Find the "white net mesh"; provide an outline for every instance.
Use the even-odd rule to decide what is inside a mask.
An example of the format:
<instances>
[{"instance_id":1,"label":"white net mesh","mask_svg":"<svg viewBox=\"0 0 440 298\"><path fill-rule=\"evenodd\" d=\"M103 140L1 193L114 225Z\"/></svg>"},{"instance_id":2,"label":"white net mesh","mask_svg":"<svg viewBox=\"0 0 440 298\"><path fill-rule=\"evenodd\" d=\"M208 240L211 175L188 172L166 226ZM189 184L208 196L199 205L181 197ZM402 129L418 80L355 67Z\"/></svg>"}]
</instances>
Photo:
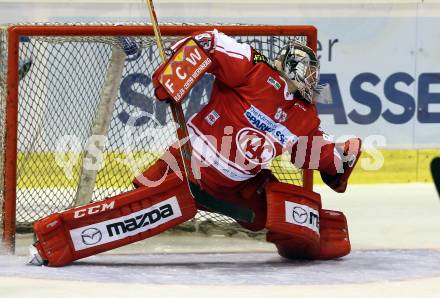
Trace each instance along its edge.
<instances>
[{"instance_id":1,"label":"white net mesh","mask_svg":"<svg viewBox=\"0 0 440 298\"><path fill-rule=\"evenodd\" d=\"M103 163L99 168L93 194L94 201L132 189L133 169L134 164L141 170L151 165L166 148L176 140L175 129L168 105L155 100L150 78L153 71L161 62L153 37L132 37L125 39L115 36L21 36L19 50L21 77L19 84L18 146L17 169L16 223L19 229L28 228L33 221L54 212L74 206L85 153L85 148L95 122L102 89L106 78L112 51L122 46L124 42L134 42L141 50L125 58L118 94L111 111L110 124L104 140ZM263 36L255 32L249 35L235 36L238 40L248 43L272 60L282 45L294 36ZM193 89L183 107L187 118L199 110L207 103L213 79L212 75L205 75ZM236 229L233 220L217 214L200 212L191 225L193 229L205 230L232 226ZM290 183L301 184L301 173L291 166L288 155L273 161L272 168L279 180ZM8 88L5 82L7 65L6 54L6 30L1 30L0 35L0 91L2 103L1 122L4 123L5 97ZM163 36L167 48L177 37ZM2 124L0 143L3 152L4 126ZM133 117L137 117L133 126L126 125ZM150 116L138 117L142 111ZM297 37L304 42L306 37Z\"/></svg>"}]
</instances>

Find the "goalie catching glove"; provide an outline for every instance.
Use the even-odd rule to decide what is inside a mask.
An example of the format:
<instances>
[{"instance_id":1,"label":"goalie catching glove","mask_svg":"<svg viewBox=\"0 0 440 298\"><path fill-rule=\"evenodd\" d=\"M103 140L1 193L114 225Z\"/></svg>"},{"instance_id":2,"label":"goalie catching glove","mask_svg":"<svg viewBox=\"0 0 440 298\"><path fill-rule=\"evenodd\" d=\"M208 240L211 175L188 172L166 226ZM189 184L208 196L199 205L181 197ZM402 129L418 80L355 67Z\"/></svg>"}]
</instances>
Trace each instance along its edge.
<instances>
[{"instance_id":1,"label":"goalie catching glove","mask_svg":"<svg viewBox=\"0 0 440 298\"><path fill-rule=\"evenodd\" d=\"M320 174L323 181L325 183L330 187L337 192L342 193L346 191L348 180L355 166L358 161L361 154L361 139L357 138L353 138L348 140L342 144L336 144L334 149L335 153L335 165L337 170L337 174L331 175L321 171Z\"/></svg>"}]
</instances>

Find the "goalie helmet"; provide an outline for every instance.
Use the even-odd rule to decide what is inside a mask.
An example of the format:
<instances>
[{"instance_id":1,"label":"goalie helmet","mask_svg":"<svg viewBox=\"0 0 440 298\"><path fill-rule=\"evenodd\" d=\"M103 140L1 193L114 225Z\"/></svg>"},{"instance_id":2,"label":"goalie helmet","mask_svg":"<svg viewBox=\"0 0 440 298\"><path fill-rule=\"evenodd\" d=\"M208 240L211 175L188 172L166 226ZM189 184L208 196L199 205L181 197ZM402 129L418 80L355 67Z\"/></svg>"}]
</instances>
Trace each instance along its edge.
<instances>
[{"instance_id":1,"label":"goalie helmet","mask_svg":"<svg viewBox=\"0 0 440 298\"><path fill-rule=\"evenodd\" d=\"M283 72L287 77L293 81L298 89L299 95L305 100L312 104L315 93L319 88L318 84L320 72L320 65L315 53L312 49L296 41L290 41L287 45L282 48L276 57L274 65L276 69Z\"/></svg>"}]
</instances>

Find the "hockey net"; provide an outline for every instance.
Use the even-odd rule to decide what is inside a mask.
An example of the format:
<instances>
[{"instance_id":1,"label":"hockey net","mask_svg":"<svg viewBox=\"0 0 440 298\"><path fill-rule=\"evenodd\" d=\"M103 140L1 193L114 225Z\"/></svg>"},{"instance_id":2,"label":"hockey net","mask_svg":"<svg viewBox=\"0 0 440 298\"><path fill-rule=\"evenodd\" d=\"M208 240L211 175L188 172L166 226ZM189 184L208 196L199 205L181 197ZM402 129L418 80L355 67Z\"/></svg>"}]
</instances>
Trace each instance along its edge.
<instances>
[{"instance_id":1,"label":"hockey net","mask_svg":"<svg viewBox=\"0 0 440 298\"><path fill-rule=\"evenodd\" d=\"M152 73L161 61L154 39L152 26L145 24L126 24L122 26L107 24L29 24L0 27L0 87L1 109L0 147L2 154L0 158L1 177L0 202L0 229L4 245L12 249L16 231L30 231L32 222L51 213L86 203L88 199L95 201L131 190L133 177L144 169L153 164L169 145L176 141L175 127L168 104L155 101L150 78ZM296 39L316 49L316 29L308 26L262 26L162 24L161 29L166 48L178 38L194 32L216 28L225 33L251 45L272 60L280 48L288 39ZM223 231L226 235L241 230L232 219L214 213L200 212L194 220L184 225L184 229L209 233ZM291 165L289 155L285 155L273 160L271 168L280 181L311 187L310 173L298 171ZM186 118L199 111L208 100L213 78L206 74L191 92L183 107Z\"/></svg>"}]
</instances>

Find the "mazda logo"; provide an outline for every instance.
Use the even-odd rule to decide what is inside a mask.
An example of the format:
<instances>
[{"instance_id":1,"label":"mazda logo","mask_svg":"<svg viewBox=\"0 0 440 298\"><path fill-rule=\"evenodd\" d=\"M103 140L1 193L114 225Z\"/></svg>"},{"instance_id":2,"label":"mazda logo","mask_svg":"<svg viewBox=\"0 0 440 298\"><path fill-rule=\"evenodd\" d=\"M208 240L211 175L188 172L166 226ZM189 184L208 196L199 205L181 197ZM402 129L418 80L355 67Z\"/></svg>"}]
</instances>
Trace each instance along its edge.
<instances>
[{"instance_id":1,"label":"mazda logo","mask_svg":"<svg viewBox=\"0 0 440 298\"><path fill-rule=\"evenodd\" d=\"M293 210L293 218L295 221L296 222L301 224L306 222L308 218L306 210L300 207L294 207Z\"/></svg>"},{"instance_id":2,"label":"mazda logo","mask_svg":"<svg viewBox=\"0 0 440 298\"><path fill-rule=\"evenodd\" d=\"M102 234L100 230L96 228L89 228L85 230L84 229L81 233L82 241L85 245L93 245L101 241L102 238Z\"/></svg>"}]
</instances>

